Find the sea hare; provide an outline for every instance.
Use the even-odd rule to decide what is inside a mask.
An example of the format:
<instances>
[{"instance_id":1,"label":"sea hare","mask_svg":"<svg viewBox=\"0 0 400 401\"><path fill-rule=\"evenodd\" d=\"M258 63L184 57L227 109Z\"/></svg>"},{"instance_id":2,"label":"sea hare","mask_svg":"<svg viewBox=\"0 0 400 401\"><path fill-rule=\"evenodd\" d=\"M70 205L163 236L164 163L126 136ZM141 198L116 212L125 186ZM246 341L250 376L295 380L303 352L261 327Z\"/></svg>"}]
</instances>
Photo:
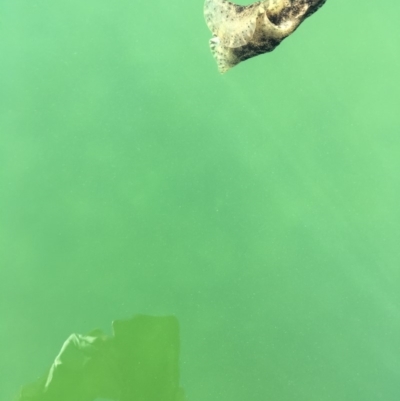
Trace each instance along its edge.
<instances>
[{"instance_id":1,"label":"sea hare","mask_svg":"<svg viewBox=\"0 0 400 401\"><path fill-rule=\"evenodd\" d=\"M211 50L217 62L219 70L222 74L241 62L258 55L274 50L280 43L284 39L294 32L301 23L324 4L327 0L265 0L246 6L241 6L225 0L205 0L204 13L206 22L213 35L209 42Z\"/></svg>"}]
</instances>

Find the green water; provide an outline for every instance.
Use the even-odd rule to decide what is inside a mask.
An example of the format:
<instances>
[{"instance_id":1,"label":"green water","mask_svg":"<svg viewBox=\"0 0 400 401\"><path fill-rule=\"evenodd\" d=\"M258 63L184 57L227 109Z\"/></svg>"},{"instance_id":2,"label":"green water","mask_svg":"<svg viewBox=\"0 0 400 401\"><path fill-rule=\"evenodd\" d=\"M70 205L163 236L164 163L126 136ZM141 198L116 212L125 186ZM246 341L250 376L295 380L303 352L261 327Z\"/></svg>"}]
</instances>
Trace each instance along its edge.
<instances>
[{"instance_id":1,"label":"green water","mask_svg":"<svg viewBox=\"0 0 400 401\"><path fill-rule=\"evenodd\" d=\"M137 314L176 314L181 326L181 382L190 401L395 401L400 399L400 158L399 3L330 1L272 53L250 59L221 76L207 46L210 35L202 16L202 1L98 1L2 0L0 12L0 400L11 400L21 386L45 373L69 333L85 333L96 326L110 332L112 320Z\"/></svg>"}]
</instances>

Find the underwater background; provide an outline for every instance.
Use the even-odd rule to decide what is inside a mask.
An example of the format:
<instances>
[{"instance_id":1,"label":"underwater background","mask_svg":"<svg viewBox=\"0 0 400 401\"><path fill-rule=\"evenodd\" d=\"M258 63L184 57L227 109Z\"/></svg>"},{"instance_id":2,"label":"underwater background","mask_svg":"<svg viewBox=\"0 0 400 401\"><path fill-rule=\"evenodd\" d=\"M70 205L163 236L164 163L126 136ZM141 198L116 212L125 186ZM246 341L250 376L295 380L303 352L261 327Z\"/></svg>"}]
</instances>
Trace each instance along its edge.
<instances>
[{"instance_id":1,"label":"underwater background","mask_svg":"<svg viewBox=\"0 0 400 401\"><path fill-rule=\"evenodd\" d=\"M220 76L207 44L211 35L204 21L201 0L149 1L98 1L2 0L0 12L0 400L12 400L21 386L45 373L70 332L85 333L97 326L111 334L111 321L140 313L178 316L181 329L181 382L189 401L371 401L400 399L400 50L399 3L329 1L273 52L251 59Z\"/></svg>"}]
</instances>

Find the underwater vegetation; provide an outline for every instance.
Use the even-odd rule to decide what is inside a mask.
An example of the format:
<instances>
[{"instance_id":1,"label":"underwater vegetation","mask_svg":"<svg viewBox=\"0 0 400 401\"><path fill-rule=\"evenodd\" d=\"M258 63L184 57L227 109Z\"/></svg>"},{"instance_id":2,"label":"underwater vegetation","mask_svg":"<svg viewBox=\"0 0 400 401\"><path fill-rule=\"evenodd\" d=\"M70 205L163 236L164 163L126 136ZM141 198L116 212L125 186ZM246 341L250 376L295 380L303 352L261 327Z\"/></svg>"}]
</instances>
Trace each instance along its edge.
<instances>
[{"instance_id":1,"label":"underwater vegetation","mask_svg":"<svg viewBox=\"0 0 400 401\"><path fill-rule=\"evenodd\" d=\"M100 330L94 330L87 335L75 334L70 335L63 345L47 374L35 382L27 385L22 388L17 401L92 401L102 399L124 401L185 401L184 391L179 385L179 353L180 345L178 320L173 316L159 316L137 315L130 319L113 321L113 336L108 336Z\"/></svg>"}]
</instances>

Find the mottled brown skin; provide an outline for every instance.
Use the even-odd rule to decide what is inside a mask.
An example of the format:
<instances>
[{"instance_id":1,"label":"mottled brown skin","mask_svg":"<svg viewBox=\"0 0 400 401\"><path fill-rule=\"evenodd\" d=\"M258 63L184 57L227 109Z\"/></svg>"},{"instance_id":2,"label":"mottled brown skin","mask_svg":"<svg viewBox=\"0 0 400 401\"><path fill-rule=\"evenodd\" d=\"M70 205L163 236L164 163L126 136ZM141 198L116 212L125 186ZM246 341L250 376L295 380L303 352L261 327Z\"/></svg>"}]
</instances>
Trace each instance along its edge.
<instances>
[{"instance_id":1,"label":"mottled brown skin","mask_svg":"<svg viewBox=\"0 0 400 401\"><path fill-rule=\"evenodd\" d=\"M258 7L258 13L255 30L253 35L245 44L235 47L228 46L219 40L218 32L213 32L214 36L210 41L210 46L214 56L216 58L220 72L223 73L229 69L243 61L261 54L273 51L281 42L284 39L294 32L303 21L319 9L327 0L266 0L245 7L232 4L232 13L235 13L233 19L227 19L227 25L234 22L239 25L241 13L249 7ZM210 1L219 1L217 0L207 0Z\"/></svg>"},{"instance_id":2,"label":"mottled brown skin","mask_svg":"<svg viewBox=\"0 0 400 401\"><path fill-rule=\"evenodd\" d=\"M279 27L288 21L292 21L294 23L293 30L286 32L280 37L269 37L268 32L262 31L258 32L257 29L253 38L248 44L238 48L233 48L231 51L238 63L255 56L272 51L280 44L282 40L289 36L307 17L311 15L324 4L326 0L313 0L309 1L305 0L293 0L291 5L283 9L279 14L271 15L267 15L268 19L275 25ZM305 3L309 5L309 7L303 15L302 12Z\"/></svg>"}]
</instances>

